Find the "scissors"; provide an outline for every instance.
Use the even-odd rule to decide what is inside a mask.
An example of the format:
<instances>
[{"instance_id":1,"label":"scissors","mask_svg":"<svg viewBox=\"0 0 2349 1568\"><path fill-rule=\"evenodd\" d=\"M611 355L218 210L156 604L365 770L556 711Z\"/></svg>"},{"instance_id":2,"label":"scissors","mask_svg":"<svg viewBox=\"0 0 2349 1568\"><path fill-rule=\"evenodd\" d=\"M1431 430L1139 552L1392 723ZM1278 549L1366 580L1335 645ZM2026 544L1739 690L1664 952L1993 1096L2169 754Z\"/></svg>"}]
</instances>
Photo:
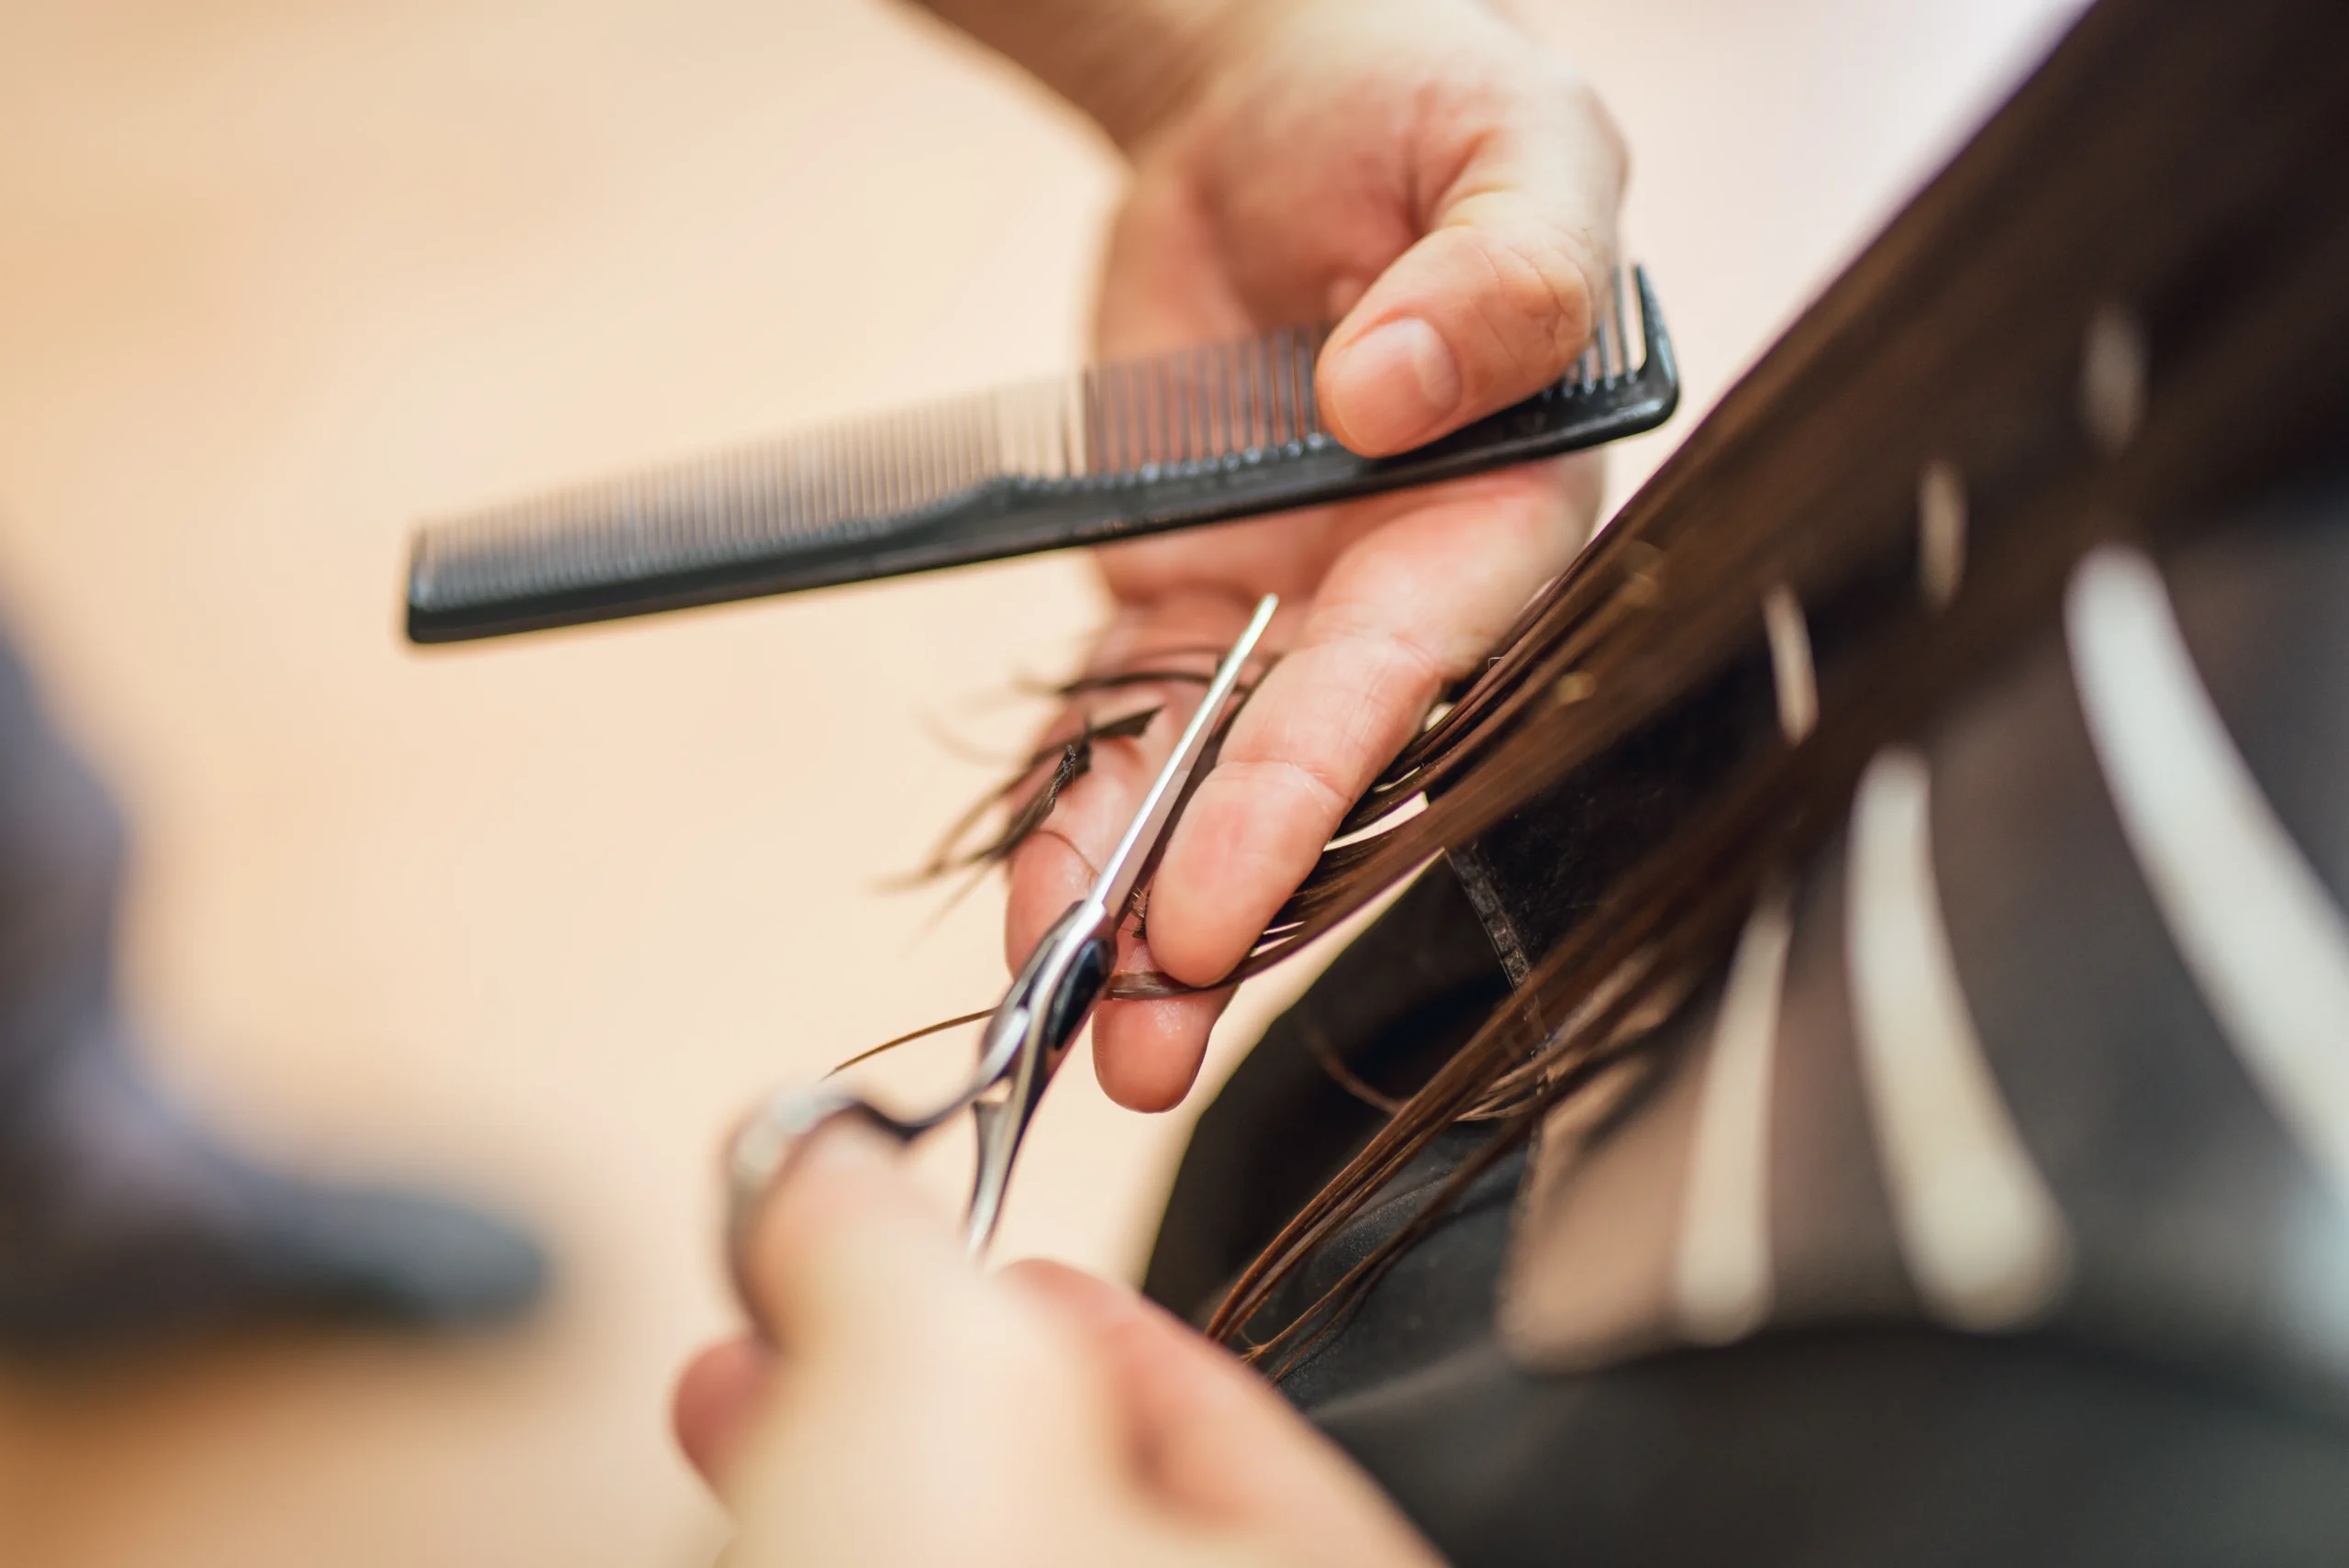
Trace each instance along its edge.
<instances>
[{"instance_id":1,"label":"scissors","mask_svg":"<svg viewBox=\"0 0 2349 1568\"><path fill-rule=\"evenodd\" d=\"M978 1159L964 1230L973 1255L984 1251L998 1221L1018 1151L1045 1090L1106 986L1114 963L1117 933L1137 888L1154 863L1238 683L1277 607L1277 597L1266 595L1217 668L1196 711L1085 896L1067 909L1041 938L985 1026L974 1074L962 1089L925 1115L894 1116L843 1086L787 1087L775 1093L740 1127L729 1148L727 1249L736 1291L756 1322L759 1310L749 1283L747 1249L773 1180L798 1144L838 1118L856 1118L903 1142L910 1142L968 1108L975 1122Z\"/></svg>"}]
</instances>

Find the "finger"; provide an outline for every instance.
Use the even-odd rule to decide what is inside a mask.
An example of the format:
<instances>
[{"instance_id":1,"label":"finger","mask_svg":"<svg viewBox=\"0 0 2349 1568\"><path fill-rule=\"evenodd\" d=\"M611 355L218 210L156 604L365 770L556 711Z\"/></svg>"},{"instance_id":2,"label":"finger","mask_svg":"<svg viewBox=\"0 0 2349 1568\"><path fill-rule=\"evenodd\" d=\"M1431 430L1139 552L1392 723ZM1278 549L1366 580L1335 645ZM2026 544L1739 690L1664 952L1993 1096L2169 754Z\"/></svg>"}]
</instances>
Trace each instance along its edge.
<instances>
[{"instance_id":1,"label":"finger","mask_svg":"<svg viewBox=\"0 0 2349 1568\"><path fill-rule=\"evenodd\" d=\"M1092 1070L1109 1099L1130 1110L1154 1113L1179 1106L1208 1055L1208 1037L1231 998L1228 990L1129 1002L1102 1002L1092 1016ZM1012 867L1012 902L1006 926L1006 946L1022 960L1041 933L1092 886L1092 862L1074 851L1065 834L1082 830L1074 825L1043 835ZM1147 946L1126 937L1119 941L1119 974L1150 974L1159 969ZM1130 803L1141 799L1141 785L1129 791L1099 791L1099 797L1114 801L1109 810L1130 816Z\"/></svg>"},{"instance_id":2,"label":"finger","mask_svg":"<svg viewBox=\"0 0 2349 1568\"><path fill-rule=\"evenodd\" d=\"M1044 931L1088 892L1158 771L1163 767L1200 694L1197 686L1178 684L1127 689L1118 695L1118 713L1161 703L1165 709L1141 737L1094 745L1088 773L1063 790L1047 822L1012 857L1005 932L1007 964L1017 970ZM1121 617L1105 631L1086 666L1090 674L1148 667L1170 650L1192 651L1226 645L1246 621L1247 608L1230 594L1197 591L1175 594ZM1074 734L1089 711L1097 719L1111 710L1075 705L1057 717L1049 735ZM1208 662L1191 651L1184 656L1205 671Z\"/></svg>"},{"instance_id":3,"label":"finger","mask_svg":"<svg viewBox=\"0 0 2349 1568\"><path fill-rule=\"evenodd\" d=\"M1123 694L1132 702L1163 701L1168 710L1141 737L1096 747L1091 773L1064 791L1048 823L1012 857L1006 921L1007 962L1016 969L1047 929L1087 892L1170 752L1199 695L1197 687L1177 685ZM1095 1016L1092 1040L1097 1075L1112 1101L1138 1111L1161 1111L1179 1102L1197 1074L1211 1029L1229 995L1216 995L1107 1004ZM1091 666L1097 670L1147 665L1152 650L1214 648L1228 642L1246 618L1247 607L1230 595L1196 590L1171 593L1145 613L1129 617L1106 635ZM1119 972L1152 972L1158 966L1146 947L1129 937L1120 942ZM1064 715L1060 728L1074 728Z\"/></svg>"},{"instance_id":4,"label":"finger","mask_svg":"<svg viewBox=\"0 0 2349 1568\"><path fill-rule=\"evenodd\" d=\"M1581 539L1595 484L1586 465L1563 473L1554 466L1509 472L1386 501L1392 517L1337 562L1294 644L1250 698L1174 830L1152 886L1150 926L1152 951L1168 974L1191 984L1210 984L1231 972L1308 872L1348 809L1410 737L1443 687L1475 669L1541 584L1563 566Z\"/></svg>"},{"instance_id":5,"label":"finger","mask_svg":"<svg viewBox=\"0 0 2349 1568\"><path fill-rule=\"evenodd\" d=\"M790 1157L759 1215L749 1250L746 1284L778 1347L793 1362L870 1358L885 1363L914 1341L930 1337L932 1304L955 1304L979 1292L980 1281L943 1217L928 1204L902 1167L897 1147L870 1126L844 1118L820 1129Z\"/></svg>"},{"instance_id":6,"label":"finger","mask_svg":"<svg viewBox=\"0 0 2349 1568\"><path fill-rule=\"evenodd\" d=\"M787 1164L751 1240L749 1285L778 1342L774 1374L729 1448L722 1438L714 1457L746 1542L763 1543L755 1561L958 1562L971 1540L1016 1540L1020 1531L1051 1527L1041 1485L1065 1486L1075 1498L1115 1498L1124 1472L1115 1461L1117 1424L1105 1377L1090 1357L1071 1355L1030 1302L982 1275L904 1173L893 1146L867 1129L848 1123L822 1129ZM729 1398L697 1385L696 1397Z\"/></svg>"},{"instance_id":7,"label":"finger","mask_svg":"<svg viewBox=\"0 0 2349 1568\"><path fill-rule=\"evenodd\" d=\"M774 1373L773 1351L746 1336L709 1345L690 1361L679 1378L672 1398L672 1426L680 1448L697 1473L714 1488L721 1484L760 1406L770 1393Z\"/></svg>"},{"instance_id":8,"label":"finger","mask_svg":"<svg viewBox=\"0 0 2349 1568\"><path fill-rule=\"evenodd\" d=\"M1047 1305L1088 1342L1109 1377L1122 1414L1132 1462L1164 1502L1197 1521L1252 1532L1272 1541L1284 1560L1305 1562L1405 1564L1438 1561L1382 1493L1262 1378L1234 1357L1133 1292L1062 1265L1031 1261L1005 1271L1006 1278Z\"/></svg>"},{"instance_id":9,"label":"finger","mask_svg":"<svg viewBox=\"0 0 2349 1568\"><path fill-rule=\"evenodd\" d=\"M1097 1078L1112 1102L1134 1111L1152 1113L1173 1108L1187 1093L1199 1072L1214 1024L1229 1005L1232 992L1228 988L1170 998L1106 1003L1096 1011L1092 1025L1092 1049ZM1145 946L1129 961L1135 969L1153 970L1158 966Z\"/></svg>"},{"instance_id":10,"label":"finger","mask_svg":"<svg viewBox=\"0 0 2349 1568\"><path fill-rule=\"evenodd\" d=\"M1452 171L1420 216L1424 234L1375 280L1334 331L1317 369L1319 404L1333 435L1354 450L1377 456L1409 449L1522 399L1562 376L1588 345L1600 301L1609 297L1624 164L1620 139L1586 84L1562 70L1504 85L1430 117L1415 154L1422 169Z\"/></svg>"},{"instance_id":11,"label":"finger","mask_svg":"<svg viewBox=\"0 0 2349 1568\"><path fill-rule=\"evenodd\" d=\"M776 1346L773 1374L711 1454L711 1468L748 1540L787 1540L812 1529L818 1539L889 1518L892 1492L907 1482L889 1468L901 1463L949 1509L967 1511L985 1501L963 1488L970 1473L953 1462L953 1451L982 1440L1010 1385L1033 1358L941 1217L930 1209L897 1162L898 1151L874 1129L845 1120L820 1129L786 1162L750 1238L744 1284Z\"/></svg>"}]
</instances>

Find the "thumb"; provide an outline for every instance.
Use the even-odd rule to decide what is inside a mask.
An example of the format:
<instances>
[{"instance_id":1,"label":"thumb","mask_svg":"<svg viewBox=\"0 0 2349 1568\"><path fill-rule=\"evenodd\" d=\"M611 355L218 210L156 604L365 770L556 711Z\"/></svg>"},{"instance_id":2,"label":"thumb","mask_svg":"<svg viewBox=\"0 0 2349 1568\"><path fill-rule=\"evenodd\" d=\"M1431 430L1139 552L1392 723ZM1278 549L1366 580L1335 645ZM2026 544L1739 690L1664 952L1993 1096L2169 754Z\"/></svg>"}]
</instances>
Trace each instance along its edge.
<instances>
[{"instance_id":1,"label":"thumb","mask_svg":"<svg viewBox=\"0 0 2349 1568\"><path fill-rule=\"evenodd\" d=\"M1341 442L1365 455L1384 455L1413 448L1522 399L1563 376L1590 343L1614 266L1616 213L1625 176L1621 141L1593 95L1575 78L1553 77L1494 96L1428 134L1422 162L1457 171L1419 217L1422 236L1378 277L1334 331L1319 360L1316 388L1323 417Z\"/></svg>"},{"instance_id":2,"label":"thumb","mask_svg":"<svg viewBox=\"0 0 2349 1568\"><path fill-rule=\"evenodd\" d=\"M755 1297L759 1316L785 1356L799 1355L816 1348L850 1358L869 1348L885 1357L908 1337L922 1338L938 1305L978 1293L980 1281L947 1223L928 1203L901 1165L898 1146L853 1118L842 1118L823 1128L792 1155L757 1219L747 1262L747 1288Z\"/></svg>"}]
</instances>

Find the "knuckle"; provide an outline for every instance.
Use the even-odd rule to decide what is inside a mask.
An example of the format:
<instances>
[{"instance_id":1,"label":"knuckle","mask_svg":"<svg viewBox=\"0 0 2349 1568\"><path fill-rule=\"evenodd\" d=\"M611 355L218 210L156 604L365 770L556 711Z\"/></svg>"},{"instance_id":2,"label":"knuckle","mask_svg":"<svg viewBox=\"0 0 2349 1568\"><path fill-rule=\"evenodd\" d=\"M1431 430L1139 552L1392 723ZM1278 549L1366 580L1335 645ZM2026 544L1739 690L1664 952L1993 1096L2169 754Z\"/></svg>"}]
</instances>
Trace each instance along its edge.
<instances>
[{"instance_id":1,"label":"knuckle","mask_svg":"<svg viewBox=\"0 0 2349 1568\"><path fill-rule=\"evenodd\" d=\"M1229 761L1218 766L1217 774L1228 778L1240 791L1261 799L1267 795L1302 800L1312 816L1336 817L1350 806L1352 798L1336 769L1324 758L1308 753L1283 752L1243 761ZM1248 814L1259 815L1252 802Z\"/></svg>"},{"instance_id":2,"label":"knuckle","mask_svg":"<svg viewBox=\"0 0 2349 1568\"><path fill-rule=\"evenodd\" d=\"M1269 767L1300 785L1324 816L1341 817L1351 806L1353 795L1345 780L1320 757L1305 756L1272 759Z\"/></svg>"},{"instance_id":3,"label":"knuckle","mask_svg":"<svg viewBox=\"0 0 2349 1568\"><path fill-rule=\"evenodd\" d=\"M1475 309L1503 368L1515 379L1536 383L1555 377L1588 343L1595 310L1582 245L1572 235L1529 226L1482 234L1480 249L1487 286L1479 291Z\"/></svg>"},{"instance_id":4,"label":"knuckle","mask_svg":"<svg viewBox=\"0 0 2349 1568\"><path fill-rule=\"evenodd\" d=\"M1315 637L1320 656L1314 702L1318 717L1308 735L1277 727L1250 738L1217 771L1230 771L1242 788L1264 787L1305 796L1318 817L1341 817L1401 744L1432 696L1458 672L1442 650L1389 624L1326 622Z\"/></svg>"},{"instance_id":5,"label":"knuckle","mask_svg":"<svg viewBox=\"0 0 2349 1568\"><path fill-rule=\"evenodd\" d=\"M1341 624L1334 628L1337 641L1363 646L1367 650L1359 663L1378 685L1389 684L1380 678L1386 669L1402 666L1404 690L1432 690L1452 678L1451 662L1423 639L1388 623Z\"/></svg>"}]
</instances>

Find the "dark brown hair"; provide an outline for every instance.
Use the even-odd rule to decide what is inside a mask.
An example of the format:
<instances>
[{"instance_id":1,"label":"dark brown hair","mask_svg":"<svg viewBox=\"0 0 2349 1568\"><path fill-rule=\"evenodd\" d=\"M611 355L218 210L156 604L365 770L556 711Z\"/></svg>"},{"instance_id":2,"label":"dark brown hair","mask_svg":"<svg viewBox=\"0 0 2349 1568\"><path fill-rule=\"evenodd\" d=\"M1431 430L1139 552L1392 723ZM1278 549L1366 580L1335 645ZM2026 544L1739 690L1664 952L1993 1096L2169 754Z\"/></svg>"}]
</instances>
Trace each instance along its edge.
<instances>
[{"instance_id":1,"label":"dark brown hair","mask_svg":"<svg viewBox=\"0 0 2349 1568\"><path fill-rule=\"evenodd\" d=\"M1549 1109L1630 1049L1726 951L1762 887L1833 829L1866 762L2052 616L2073 562L2094 542L2119 536L2160 542L2193 517L2349 449L2349 10L2333 0L2100 0L2013 98L1720 404L1378 780L1229 984L1279 963L1447 851L1464 848L1754 651L1771 595L1802 606L1871 601L1861 653L1822 670L1814 726L1729 768L1692 815L1638 853L1499 1007L1284 1228L1234 1284L1208 1328L1227 1339L1257 1329L1277 1286L1439 1134L1464 1119L1491 1121L1495 1132L1415 1218L1253 1349L1305 1354L1479 1174L1527 1140ZM981 860L1007 853L1127 715L1038 755L1053 768ZM1952 511L1959 553L1920 548L1920 510ZM1109 995L1138 999L1183 990L1162 975L1119 975ZM1092 678L1089 690L1192 676L1154 669Z\"/></svg>"},{"instance_id":2,"label":"dark brown hair","mask_svg":"<svg viewBox=\"0 0 2349 1568\"><path fill-rule=\"evenodd\" d=\"M1527 1140L1547 1110L1626 1049L1731 942L1763 883L1833 828L1866 762L2053 615L2072 563L2099 539L2163 537L2188 517L2340 452L2349 386L2349 11L2327 0L2266 0L2223 8L2184 0L2103 0L2016 96L1721 404L1588 550L1530 610L1489 667L1394 762L1236 975L1257 973L1328 931L1441 853L1467 844L1756 646L1765 595L1783 587L1802 604L1874 594L1865 658L1842 660L1809 734L1732 768L1693 817L1644 851L1498 1008L1263 1251L1218 1309L1209 1331L1229 1338L1252 1326L1283 1280L1442 1130L1465 1118L1491 1119L1496 1132L1410 1223L1258 1348L1308 1351L1483 1171ZM1964 578L1900 595L1882 584L1919 572L1920 479L1931 472L1960 509ZM1147 977L1129 980L1119 995L1157 995Z\"/></svg>"}]
</instances>

